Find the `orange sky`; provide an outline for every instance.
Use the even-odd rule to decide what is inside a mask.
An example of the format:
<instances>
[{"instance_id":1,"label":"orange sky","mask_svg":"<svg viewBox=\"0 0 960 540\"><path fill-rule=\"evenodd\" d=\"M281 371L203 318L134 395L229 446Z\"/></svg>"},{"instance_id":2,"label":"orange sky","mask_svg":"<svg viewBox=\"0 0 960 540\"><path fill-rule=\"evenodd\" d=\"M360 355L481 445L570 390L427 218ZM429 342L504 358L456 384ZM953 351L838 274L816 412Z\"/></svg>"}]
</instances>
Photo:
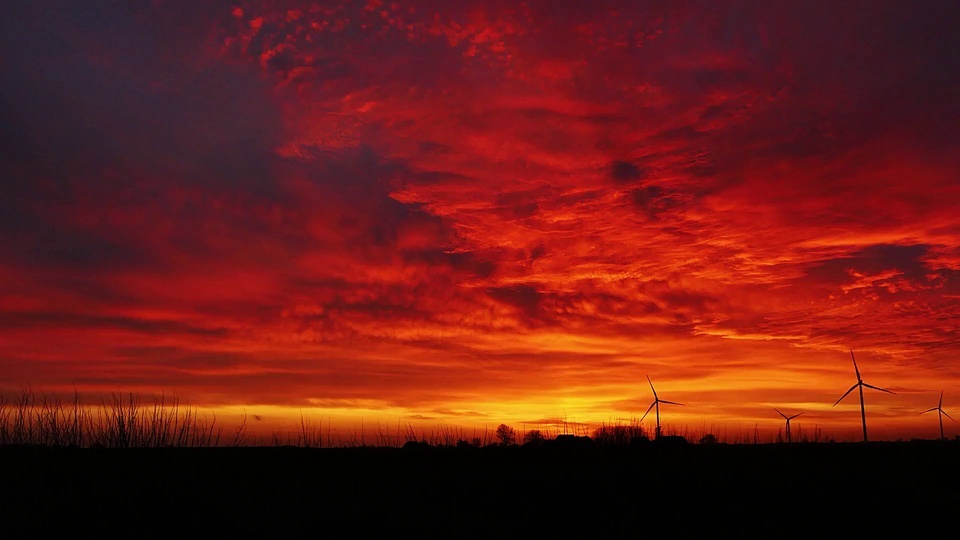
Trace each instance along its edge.
<instances>
[{"instance_id":1,"label":"orange sky","mask_svg":"<svg viewBox=\"0 0 960 540\"><path fill-rule=\"evenodd\" d=\"M283 430L302 412L346 428L357 423L478 426L564 419L596 423L641 416L651 402L648 374L663 398L686 404L661 409L666 427L701 432L778 430L784 423L774 410L805 413L791 425L857 440L861 423L855 394L831 406L856 381L848 350L853 349L866 382L892 391L865 393L871 438L936 437L936 414L919 415L944 395L944 410L960 419L960 136L959 8L955 2L770 2L585 2L438 0L410 2L108 2L80 7L66 0L42 0L8 8L0 35L0 188L0 392L8 395L26 385L45 392L175 394L228 420L244 410ZM960 426L945 418L946 436L960 433Z\"/></svg>"}]
</instances>

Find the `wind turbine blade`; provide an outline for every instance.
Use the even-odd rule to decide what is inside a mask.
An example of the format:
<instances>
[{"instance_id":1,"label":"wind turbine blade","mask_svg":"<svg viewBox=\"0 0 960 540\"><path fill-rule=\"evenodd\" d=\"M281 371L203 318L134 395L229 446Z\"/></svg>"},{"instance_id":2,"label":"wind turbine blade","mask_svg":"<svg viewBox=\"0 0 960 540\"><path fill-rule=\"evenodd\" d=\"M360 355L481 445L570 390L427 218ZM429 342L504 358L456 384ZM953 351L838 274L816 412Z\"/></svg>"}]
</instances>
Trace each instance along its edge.
<instances>
[{"instance_id":1,"label":"wind turbine blade","mask_svg":"<svg viewBox=\"0 0 960 540\"><path fill-rule=\"evenodd\" d=\"M956 421L947 413L941 409L940 408L940 412L942 412L942 413L953 421Z\"/></svg>"},{"instance_id":2,"label":"wind turbine blade","mask_svg":"<svg viewBox=\"0 0 960 540\"><path fill-rule=\"evenodd\" d=\"M853 362L855 368L855 372L859 382L860 379L861 381L861 376L856 363L852 349L850 349L851 358Z\"/></svg>"},{"instance_id":3,"label":"wind turbine blade","mask_svg":"<svg viewBox=\"0 0 960 540\"><path fill-rule=\"evenodd\" d=\"M778 410L779 409L774 408L774 410L780 414L783 418L788 419L788 418L785 414Z\"/></svg>"},{"instance_id":4,"label":"wind turbine blade","mask_svg":"<svg viewBox=\"0 0 960 540\"><path fill-rule=\"evenodd\" d=\"M664 400L659 400L661 404L662 403L676 405L685 405L681 403Z\"/></svg>"},{"instance_id":5,"label":"wind turbine blade","mask_svg":"<svg viewBox=\"0 0 960 540\"><path fill-rule=\"evenodd\" d=\"M861 383L857 382L859 383L855 384L837 400L833 405L834 406L839 403L856 388Z\"/></svg>"},{"instance_id":6,"label":"wind turbine blade","mask_svg":"<svg viewBox=\"0 0 960 540\"><path fill-rule=\"evenodd\" d=\"M938 405L938 407L941 407L942 409L943 390L942 389Z\"/></svg>"},{"instance_id":7,"label":"wind turbine blade","mask_svg":"<svg viewBox=\"0 0 960 540\"><path fill-rule=\"evenodd\" d=\"M863 385L869 388L885 392L891 394L895 394L894 392L878 387L865 383L863 383Z\"/></svg>"},{"instance_id":8,"label":"wind turbine blade","mask_svg":"<svg viewBox=\"0 0 960 540\"><path fill-rule=\"evenodd\" d=\"M791 419L795 418L803 414L803 412L800 412L788 418Z\"/></svg>"},{"instance_id":9,"label":"wind turbine blade","mask_svg":"<svg viewBox=\"0 0 960 540\"><path fill-rule=\"evenodd\" d=\"M644 421L643 420L654 406L658 403L657 402L656 399L648 408L642 417L641 416L640 422Z\"/></svg>"},{"instance_id":10,"label":"wind turbine blade","mask_svg":"<svg viewBox=\"0 0 960 540\"><path fill-rule=\"evenodd\" d=\"M928 412L937 411L938 409L937 407L933 407L935 408L931 408L923 411L919 414L923 414Z\"/></svg>"},{"instance_id":11,"label":"wind turbine blade","mask_svg":"<svg viewBox=\"0 0 960 540\"><path fill-rule=\"evenodd\" d=\"M655 398L655 400L657 399L657 395L654 387L651 380L650 379L648 375L647 377L648 381Z\"/></svg>"}]
</instances>

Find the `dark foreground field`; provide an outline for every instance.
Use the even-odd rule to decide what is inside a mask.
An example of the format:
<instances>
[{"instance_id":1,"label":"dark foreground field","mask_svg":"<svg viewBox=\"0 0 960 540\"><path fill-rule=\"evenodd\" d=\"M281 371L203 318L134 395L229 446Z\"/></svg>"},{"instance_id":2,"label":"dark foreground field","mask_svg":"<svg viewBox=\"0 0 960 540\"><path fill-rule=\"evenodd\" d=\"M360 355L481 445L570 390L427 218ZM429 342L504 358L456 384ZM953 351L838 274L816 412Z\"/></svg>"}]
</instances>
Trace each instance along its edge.
<instances>
[{"instance_id":1,"label":"dark foreground field","mask_svg":"<svg viewBox=\"0 0 960 540\"><path fill-rule=\"evenodd\" d=\"M384 532L400 537L539 537L584 530L592 537L641 537L669 529L683 536L701 534L758 537L792 536L802 530L830 535L859 527L915 537L923 530L953 529L960 506L960 444L953 442L906 442L902 443L766 445L702 445L604 449L512 448L340 449L265 448L134 449L50 449L0 448L0 538L79 536L91 532L101 536L254 537L362 537Z\"/></svg>"}]
</instances>

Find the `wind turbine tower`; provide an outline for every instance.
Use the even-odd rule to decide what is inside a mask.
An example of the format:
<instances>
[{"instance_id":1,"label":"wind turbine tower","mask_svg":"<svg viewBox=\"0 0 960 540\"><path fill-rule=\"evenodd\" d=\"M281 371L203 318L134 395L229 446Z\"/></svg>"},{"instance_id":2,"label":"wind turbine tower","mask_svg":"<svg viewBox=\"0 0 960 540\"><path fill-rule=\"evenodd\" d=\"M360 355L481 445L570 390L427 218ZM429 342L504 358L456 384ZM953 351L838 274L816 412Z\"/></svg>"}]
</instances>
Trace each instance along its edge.
<instances>
[{"instance_id":1,"label":"wind turbine tower","mask_svg":"<svg viewBox=\"0 0 960 540\"><path fill-rule=\"evenodd\" d=\"M789 443L791 442L791 434L790 421L795 418L803 414L802 412L789 416L786 415L780 411L778 409L774 408L775 411L783 417L786 421L786 427L785 432L786 438L786 442Z\"/></svg>"},{"instance_id":2,"label":"wind turbine tower","mask_svg":"<svg viewBox=\"0 0 960 540\"><path fill-rule=\"evenodd\" d=\"M656 408L656 425L655 438L659 438L661 433L660 414L659 407L660 403L684 406L684 404L665 400L660 400L648 375L647 378L654 396L654 400L641 418L640 423L647 415L651 409Z\"/></svg>"},{"instance_id":3,"label":"wind turbine tower","mask_svg":"<svg viewBox=\"0 0 960 540\"><path fill-rule=\"evenodd\" d=\"M863 437L864 442L868 442L865 415L865 411L863 395L863 388L865 387L891 394L895 394L894 392L868 384L863 381L855 360L854 355L851 348L850 352L853 362L857 379L857 382L832 405L835 406L855 389L859 388L859 395L861 414Z\"/></svg>"},{"instance_id":4,"label":"wind turbine tower","mask_svg":"<svg viewBox=\"0 0 960 540\"><path fill-rule=\"evenodd\" d=\"M921 412L921 414L934 411L938 411L940 432L940 438L941 440L945 439L944 434L942 418L945 415L953 421L955 421L951 416L942 409L943 391L942 389L939 402L937 407L934 407Z\"/></svg>"}]
</instances>

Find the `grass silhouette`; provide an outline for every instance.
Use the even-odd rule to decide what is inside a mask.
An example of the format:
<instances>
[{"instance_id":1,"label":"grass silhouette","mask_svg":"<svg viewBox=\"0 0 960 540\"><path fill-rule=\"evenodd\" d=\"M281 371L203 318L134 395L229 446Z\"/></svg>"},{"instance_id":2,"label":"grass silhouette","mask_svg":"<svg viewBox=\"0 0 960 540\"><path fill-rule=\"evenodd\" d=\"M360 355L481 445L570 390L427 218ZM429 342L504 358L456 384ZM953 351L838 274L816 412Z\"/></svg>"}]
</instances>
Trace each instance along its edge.
<instances>
[{"instance_id":1,"label":"grass silhouette","mask_svg":"<svg viewBox=\"0 0 960 540\"><path fill-rule=\"evenodd\" d=\"M113 393L94 406L81 405L79 394L75 392L71 401L66 402L55 394L36 394L29 389L24 389L13 400L0 396L0 446L92 447L125 448L203 447L220 445L223 430L214 416L209 419L196 408L183 406L177 398L169 400L163 395L148 405L144 405L139 396L132 393L125 395ZM243 437L242 426L238 429L237 438Z\"/></svg>"}]
</instances>

